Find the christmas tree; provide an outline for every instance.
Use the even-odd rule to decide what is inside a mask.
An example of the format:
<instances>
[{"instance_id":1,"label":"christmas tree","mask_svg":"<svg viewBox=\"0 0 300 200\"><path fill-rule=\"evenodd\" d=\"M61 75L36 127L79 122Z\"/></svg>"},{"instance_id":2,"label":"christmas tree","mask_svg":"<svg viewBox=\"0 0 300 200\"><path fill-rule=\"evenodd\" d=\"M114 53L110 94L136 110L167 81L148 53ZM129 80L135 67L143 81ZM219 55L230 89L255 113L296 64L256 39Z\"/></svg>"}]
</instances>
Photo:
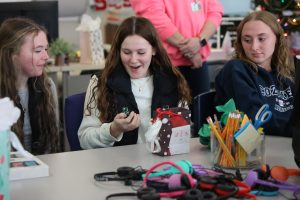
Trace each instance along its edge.
<instances>
[{"instance_id":1,"label":"christmas tree","mask_svg":"<svg viewBox=\"0 0 300 200\"><path fill-rule=\"evenodd\" d=\"M298 55L300 54L300 0L254 0L254 4L258 7L259 6L262 10L266 10L273 13L277 16L279 21L283 28L285 32L286 36L289 36L291 43L291 47L294 53Z\"/></svg>"}]
</instances>

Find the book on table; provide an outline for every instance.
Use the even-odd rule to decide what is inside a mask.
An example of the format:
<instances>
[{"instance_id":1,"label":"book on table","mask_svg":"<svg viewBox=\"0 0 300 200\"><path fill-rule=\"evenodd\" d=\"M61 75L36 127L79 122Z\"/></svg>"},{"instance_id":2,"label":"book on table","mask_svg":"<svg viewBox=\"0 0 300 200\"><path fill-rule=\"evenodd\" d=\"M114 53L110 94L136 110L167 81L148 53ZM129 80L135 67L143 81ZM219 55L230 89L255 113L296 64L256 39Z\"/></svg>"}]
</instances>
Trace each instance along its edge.
<instances>
[{"instance_id":1,"label":"book on table","mask_svg":"<svg viewBox=\"0 0 300 200\"><path fill-rule=\"evenodd\" d=\"M11 152L10 161L10 170L9 174L11 182L13 180L29 179L32 178L45 177L49 176L49 169L48 165L43 162L38 158L37 157L32 155L31 157L25 157L21 154L17 152Z\"/></svg>"}]
</instances>

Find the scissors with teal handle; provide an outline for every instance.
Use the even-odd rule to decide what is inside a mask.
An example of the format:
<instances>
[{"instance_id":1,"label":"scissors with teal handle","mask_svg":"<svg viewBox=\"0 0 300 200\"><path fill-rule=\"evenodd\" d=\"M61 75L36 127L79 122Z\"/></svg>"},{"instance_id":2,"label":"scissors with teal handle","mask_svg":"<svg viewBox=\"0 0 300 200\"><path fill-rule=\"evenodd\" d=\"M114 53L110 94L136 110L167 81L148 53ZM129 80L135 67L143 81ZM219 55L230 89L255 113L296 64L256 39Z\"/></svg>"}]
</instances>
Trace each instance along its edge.
<instances>
[{"instance_id":1,"label":"scissors with teal handle","mask_svg":"<svg viewBox=\"0 0 300 200\"><path fill-rule=\"evenodd\" d=\"M258 111L255 117L254 127L257 129L269 121L270 121L271 117L272 117L272 113L269 108L269 105L268 104L264 104Z\"/></svg>"}]
</instances>

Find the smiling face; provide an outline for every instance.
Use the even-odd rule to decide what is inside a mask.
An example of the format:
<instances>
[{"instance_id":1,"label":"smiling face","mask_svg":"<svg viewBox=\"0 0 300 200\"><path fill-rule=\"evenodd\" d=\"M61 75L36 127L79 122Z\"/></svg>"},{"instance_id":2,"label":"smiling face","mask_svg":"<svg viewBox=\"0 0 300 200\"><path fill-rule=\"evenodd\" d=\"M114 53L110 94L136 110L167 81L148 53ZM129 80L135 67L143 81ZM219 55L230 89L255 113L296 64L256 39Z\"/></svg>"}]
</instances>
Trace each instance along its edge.
<instances>
[{"instance_id":1,"label":"smiling face","mask_svg":"<svg viewBox=\"0 0 300 200\"><path fill-rule=\"evenodd\" d=\"M121 55L121 60L125 69L131 78L134 79L142 78L147 76L150 74L149 69L149 68L151 61L153 55L155 55L155 51L149 42L142 37L137 35L131 35L127 37L126 37L122 44L121 45L121 50L120 57Z\"/></svg>"},{"instance_id":2,"label":"smiling face","mask_svg":"<svg viewBox=\"0 0 300 200\"><path fill-rule=\"evenodd\" d=\"M23 44L20 48L19 52L15 55L14 56L14 61L16 65L19 69L20 71L20 75L25 78L28 78L42 75L43 69L44 68L49 57L47 51L48 47L48 43L46 35L44 32L40 31L37 35L32 34L25 37L24 43Z\"/></svg>"},{"instance_id":3,"label":"smiling face","mask_svg":"<svg viewBox=\"0 0 300 200\"><path fill-rule=\"evenodd\" d=\"M253 62L262 67L268 71L271 71L271 63L272 55L273 55L276 43L276 36L269 26L264 23L264 22L257 20L251 20L253 21L248 21L244 26L242 31L241 38L242 46L247 57Z\"/></svg>"}]
</instances>

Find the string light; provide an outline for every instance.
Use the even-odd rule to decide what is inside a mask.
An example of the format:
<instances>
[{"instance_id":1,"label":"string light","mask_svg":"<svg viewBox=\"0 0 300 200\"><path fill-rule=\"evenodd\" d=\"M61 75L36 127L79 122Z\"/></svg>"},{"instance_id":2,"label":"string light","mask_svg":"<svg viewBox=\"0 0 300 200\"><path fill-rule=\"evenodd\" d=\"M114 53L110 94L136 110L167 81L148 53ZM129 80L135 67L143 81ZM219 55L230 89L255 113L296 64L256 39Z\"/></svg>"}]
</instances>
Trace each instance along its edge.
<instances>
[{"instance_id":1,"label":"string light","mask_svg":"<svg viewBox=\"0 0 300 200\"><path fill-rule=\"evenodd\" d=\"M300 8L300 1L298 1L300 0L296 1L296 6L299 10Z\"/></svg>"},{"instance_id":2,"label":"string light","mask_svg":"<svg viewBox=\"0 0 300 200\"><path fill-rule=\"evenodd\" d=\"M278 23L280 23L284 30L285 30L286 34L290 34L291 31L300 31L300 15L299 17L300 9L300 0L255 0L256 6L262 6L262 9L273 13L277 15L277 19Z\"/></svg>"}]
</instances>

